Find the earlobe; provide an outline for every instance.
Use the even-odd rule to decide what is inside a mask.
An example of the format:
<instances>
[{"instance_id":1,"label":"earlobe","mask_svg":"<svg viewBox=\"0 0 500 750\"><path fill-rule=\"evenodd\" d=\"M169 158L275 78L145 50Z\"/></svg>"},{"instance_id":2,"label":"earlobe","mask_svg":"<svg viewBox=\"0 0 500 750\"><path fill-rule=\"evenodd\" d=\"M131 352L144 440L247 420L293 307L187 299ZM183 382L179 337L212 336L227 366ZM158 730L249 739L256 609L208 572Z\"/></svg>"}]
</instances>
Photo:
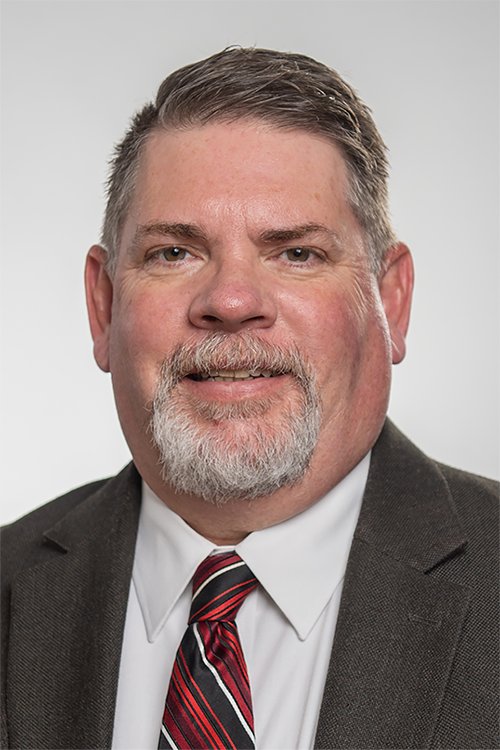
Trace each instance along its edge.
<instances>
[{"instance_id":1,"label":"earlobe","mask_svg":"<svg viewBox=\"0 0 500 750\"><path fill-rule=\"evenodd\" d=\"M398 364L404 358L406 350L405 339L409 323L414 277L413 261L408 247L401 242L389 249L384 262L384 266L379 277L379 285L381 297L389 327L392 345L392 358L393 364Z\"/></svg>"},{"instance_id":2,"label":"earlobe","mask_svg":"<svg viewBox=\"0 0 500 750\"><path fill-rule=\"evenodd\" d=\"M109 343L112 309L113 285L106 266L107 255L105 250L96 245L91 247L87 256L85 271L86 300L92 337L94 342L94 355L97 363L103 371L109 372Z\"/></svg>"}]
</instances>

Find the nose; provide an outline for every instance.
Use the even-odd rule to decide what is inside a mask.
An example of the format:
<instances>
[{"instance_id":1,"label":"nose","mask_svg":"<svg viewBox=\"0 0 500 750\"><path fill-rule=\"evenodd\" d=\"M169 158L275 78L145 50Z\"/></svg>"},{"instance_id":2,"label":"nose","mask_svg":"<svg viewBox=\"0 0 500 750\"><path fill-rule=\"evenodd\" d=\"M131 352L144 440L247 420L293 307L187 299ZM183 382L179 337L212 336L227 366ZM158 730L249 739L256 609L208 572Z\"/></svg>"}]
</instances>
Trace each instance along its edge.
<instances>
[{"instance_id":1,"label":"nose","mask_svg":"<svg viewBox=\"0 0 500 750\"><path fill-rule=\"evenodd\" d=\"M197 292L189 308L189 318L191 323L198 328L230 332L271 327L275 321L277 316L276 302L260 275L258 269L238 258L234 258L221 263Z\"/></svg>"}]
</instances>

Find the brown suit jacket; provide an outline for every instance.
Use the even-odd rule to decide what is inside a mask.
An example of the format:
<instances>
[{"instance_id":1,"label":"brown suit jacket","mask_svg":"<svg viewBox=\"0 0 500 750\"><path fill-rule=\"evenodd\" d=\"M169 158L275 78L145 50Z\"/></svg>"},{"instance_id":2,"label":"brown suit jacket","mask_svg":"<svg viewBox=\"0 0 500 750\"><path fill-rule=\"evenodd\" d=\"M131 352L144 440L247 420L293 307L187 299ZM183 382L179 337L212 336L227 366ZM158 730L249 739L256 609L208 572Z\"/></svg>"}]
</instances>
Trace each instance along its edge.
<instances>
[{"instance_id":1,"label":"brown suit jacket","mask_svg":"<svg viewBox=\"0 0 500 750\"><path fill-rule=\"evenodd\" d=\"M316 748L498 750L498 600L494 592L497 580L497 499L495 483L441 466L424 456L388 422L375 446L365 496L350 555L316 738ZM140 504L140 478L132 463L114 478L75 490L3 529L2 748L63 749L109 748L111 744L120 654Z\"/></svg>"}]
</instances>

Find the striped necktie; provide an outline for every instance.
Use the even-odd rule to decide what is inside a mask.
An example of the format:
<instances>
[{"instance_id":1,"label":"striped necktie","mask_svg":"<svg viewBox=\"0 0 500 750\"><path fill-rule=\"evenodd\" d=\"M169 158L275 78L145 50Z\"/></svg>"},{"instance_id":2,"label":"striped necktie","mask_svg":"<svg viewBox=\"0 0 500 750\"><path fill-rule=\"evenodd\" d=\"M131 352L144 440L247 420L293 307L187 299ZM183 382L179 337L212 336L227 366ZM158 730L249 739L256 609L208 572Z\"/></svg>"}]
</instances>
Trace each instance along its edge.
<instances>
[{"instance_id":1,"label":"striped necktie","mask_svg":"<svg viewBox=\"0 0 500 750\"><path fill-rule=\"evenodd\" d=\"M188 626L178 650L168 691L158 748L201 749L232 748L238 750L254 749L255 744L252 705L248 675L235 620L236 615L245 598L259 583L237 553L231 552L208 557L198 567L193 580L193 593Z\"/></svg>"}]
</instances>

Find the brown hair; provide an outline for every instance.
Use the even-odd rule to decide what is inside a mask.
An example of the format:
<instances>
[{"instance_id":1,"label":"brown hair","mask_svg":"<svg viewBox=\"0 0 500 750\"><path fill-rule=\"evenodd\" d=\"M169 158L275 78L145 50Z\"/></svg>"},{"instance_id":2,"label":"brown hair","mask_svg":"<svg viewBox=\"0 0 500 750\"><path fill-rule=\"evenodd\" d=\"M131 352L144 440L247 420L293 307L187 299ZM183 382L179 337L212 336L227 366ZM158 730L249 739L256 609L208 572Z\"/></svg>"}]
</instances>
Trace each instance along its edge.
<instances>
[{"instance_id":1,"label":"brown hair","mask_svg":"<svg viewBox=\"0 0 500 750\"><path fill-rule=\"evenodd\" d=\"M114 272L123 226L132 197L142 151L151 134L161 128L184 129L215 122L229 122L241 119L259 119L281 129L297 129L328 138L342 150L350 177L347 200L365 234L374 272L379 270L386 251L396 241L389 219L387 183L388 173L387 150L368 109L349 85L333 70L304 55L262 49L233 47L182 68L169 75L160 85L155 102L146 104L134 117L122 141L116 146L107 185L108 200L103 224L102 243L108 253L108 268Z\"/></svg>"}]
</instances>

